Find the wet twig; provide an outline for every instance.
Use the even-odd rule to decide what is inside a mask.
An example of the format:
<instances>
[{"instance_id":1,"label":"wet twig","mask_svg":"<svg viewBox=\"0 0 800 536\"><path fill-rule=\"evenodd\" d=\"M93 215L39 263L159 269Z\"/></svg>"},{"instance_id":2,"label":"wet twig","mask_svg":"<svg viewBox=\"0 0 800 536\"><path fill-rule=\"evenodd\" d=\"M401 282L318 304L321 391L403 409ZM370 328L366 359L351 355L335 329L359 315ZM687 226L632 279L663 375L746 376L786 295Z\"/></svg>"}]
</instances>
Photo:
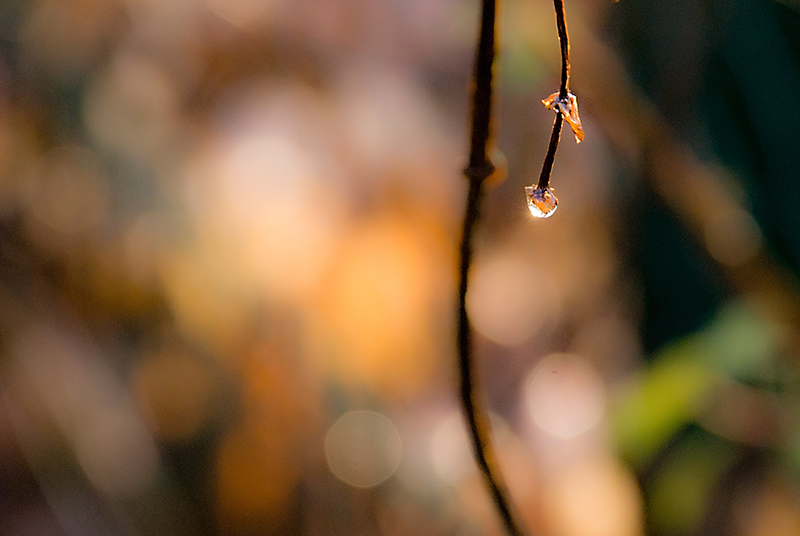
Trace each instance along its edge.
<instances>
[{"instance_id":1,"label":"wet twig","mask_svg":"<svg viewBox=\"0 0 800 536\"><path fill-rule=\"evenodd\" d=\"M556 114L547 150L538 182L534 185L528 186L525 190L528 197L528 206L533 215L540 218L547 218L553 215L557 208L558 200L550 185L550 179L557 149L560 141L562 127L565 120L570 126L578 143L583 140L584 134L578 111L577 99L569 90L570 67L569 52L570 47L563 0L554 0L554 6L561 53L561 80L559 91L541 102L549 109L554 110Z\"/></svg>"}]
</instances>

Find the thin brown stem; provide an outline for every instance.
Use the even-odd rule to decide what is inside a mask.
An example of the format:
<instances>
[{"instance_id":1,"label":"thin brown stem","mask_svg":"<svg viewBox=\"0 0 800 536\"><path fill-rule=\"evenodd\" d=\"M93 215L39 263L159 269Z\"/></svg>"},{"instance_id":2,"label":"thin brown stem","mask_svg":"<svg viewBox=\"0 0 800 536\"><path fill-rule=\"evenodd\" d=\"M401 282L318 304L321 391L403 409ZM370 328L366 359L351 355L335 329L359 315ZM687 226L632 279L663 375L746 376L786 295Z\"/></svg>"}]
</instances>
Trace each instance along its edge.
<instances>
[{"instance_id":1,"label":"thin brown stem","mask_svg":"<svg viewBox=\"0 0 800 536\"><path fill-rule=\"evenodd\" d=\"M510 501L501 473L498 468L487 417L479 405L474 351L471 332L466 311L466 297L468 274L472 256L474 232L478 221L482 191L481 182L471 180L463 223L459 273L457 342L460 379L460 399L467 423L467 430L472 444L474 457L490 493L498 513L509 535L520 536L524 534L512 513Z\"/></svg>"},{"instance_id":2,"label":"thin brown stem","mask_svg":"<svg viewBox=\"0 0 800 536\"><path fill-rule=\"evenodd\" d=\"M470 182L482 182L494 171L494 167L488 158L488 151L491 134L492 101L493 81L493 70L496 53L496 0L483 0L482 5L481 25L475 57L472 94L471 141L468 167L464 172Z\"/></svg>"},{"instance_id":3,"label":"thin brown stem","mask_svg":"<svg viewBox=\"0 0 800 536\"><path fill-rule=\"evenodd\" d=\"M495 168L488 156L491 133L492 108L493 69L496 52L496 0L483 0L479 38L475 58L471 124L471 141L469 161L464 173L469 182L467 204L464 215L460 248L457 319L457 346L460 381L459 393L476 462L490 492L492 499L506 529L510 536L522 536L523 532L512 513L507 491L497 464L491 437L488 418L478 404L477 383L472 335L466 309L466 296L473 249L474 235L479 219L484 182L493 172Z\"/></svg>"},{"instance_id":4,"label":"thin brown stem","mask_svg":"<svg viewBox=\"0 0 800 536\"><path fill-rule=\"evenodd\" d=\"M540 188L548 188L552 169L562 130L563 120L561 113L556 113L548 147L545 157L537 186Z\"/></svg>"},{"instance_id":5,"label":"thin brown stem","mask_svg":"<svg viewBox=\"0 0 800 536\"><path fill-rule=\"evenodd\" d=\"M559 98L567 99L569 94L570 61L569 56L569 37L566 22L563 0L554 0L554 5L556 16L556 21L561 53L561 81L559 91ZM556 117L553 126L547 151L543 163L538 184L539 189L549 187L551 173L560 140L563 121L562 113L556 107Z\"/></svg>"},{"instance_id":6,"label":"thin brown stem","mask_svg":"<svg viewBox=\"0 0 800 536\"><path fill-rule=\"evenodd\" d=\"M559 92L560 97L567 97L569 86L570 67L569 54L570 47L563 0L554 0L554 7L556 15L556 21L560 46L562 63L561 76L561 82Z\"/></svg>"}]
</instances>

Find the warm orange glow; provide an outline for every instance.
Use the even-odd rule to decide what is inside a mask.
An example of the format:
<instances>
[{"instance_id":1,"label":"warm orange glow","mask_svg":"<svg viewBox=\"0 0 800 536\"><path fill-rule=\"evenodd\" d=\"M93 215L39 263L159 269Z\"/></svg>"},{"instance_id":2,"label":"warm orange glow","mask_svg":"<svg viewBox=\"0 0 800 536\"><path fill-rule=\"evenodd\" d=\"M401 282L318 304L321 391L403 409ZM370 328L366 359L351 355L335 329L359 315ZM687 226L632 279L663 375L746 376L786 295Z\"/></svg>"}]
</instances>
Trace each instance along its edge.
<instances>
[{"instance_id":1,"label":"warm orange glow","mask_svg":"<svg viewBox=\"0 0 800 536\"><path fill-rule=\"evenodd\" d=\"M179 350L151 356L138 363L133 378L132 389L153 433L162 440L171 441L189 440L196 434L202 431L212 417L217 399L220 394L218 385L211 369L197 358Z\"/></svg>"},{"instance_id":2,"label":"warm orange glow","mask_svg":"<svg viewBox=\"0 0 800 536\"><path fill-rule=\"evenodd\" d=\"M217 511L221 527L254 527L272 524L283 515L290 501L300 473L300 466L297 454L280 434L263 434L246 424L235 429L225 437L217 456Z\"/></svg>"},{"instance_id":3,"label":"warm orange glow","mask_svg":"<svg viewBox=\"0 0 800 536\"><path fill-rule=\"evenodd\" d=\"M379 222L373 222L354 235L349 247L340 256L325 290L321 331L316 334L321 367L332 367L344 381L362 383L376 390L391 393L409 393L422 387L436 367L434 334L431 327L435 325L433 297L439 297L441 290L433 286L439 281L437 273L431 269L430 262L439 256L431 250L432 244L423 236L424 228L416 232L402 219L387 219ZM331 345L334 351L325 351L323 347Z\"/></svg>"},{"instance_id":4,"label":"warm orange glow","mask_svg":"<svg viewBox=\"0 0 800 536\"><path fill-rule=\"evenodd\" d=\"M637 486L633 476L625 469L612 460L601 457L588 459L574 465L554 483L552 488L544 492L548 510L548 525L550 533L566 536L639 536L643 534L641 503Z\"/></svg>"}]
</instances>

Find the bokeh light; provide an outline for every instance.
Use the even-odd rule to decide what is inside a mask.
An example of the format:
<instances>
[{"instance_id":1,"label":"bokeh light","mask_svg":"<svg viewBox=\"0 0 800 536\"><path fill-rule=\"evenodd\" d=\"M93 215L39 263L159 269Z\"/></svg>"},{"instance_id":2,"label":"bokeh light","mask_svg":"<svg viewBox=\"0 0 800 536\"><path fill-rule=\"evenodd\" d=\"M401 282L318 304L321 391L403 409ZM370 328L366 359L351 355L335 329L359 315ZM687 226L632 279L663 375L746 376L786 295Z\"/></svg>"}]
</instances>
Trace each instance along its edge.
<instances>
[{"instance_id":1,"label":"bokeh light","mask_svg":"<svg viewBox=\"0 0 800 536\"><path fill-rule=\"evenodd\" d=\"M758 252L762 246L763 239L761 231L757 223L750 214L742 210L731 210L717 215L708 225L705 230L705 239L710 254L716 261L733 266L738 266L752 259Z\"/></svg>"},{"instance_id":2,"label":"bokeh light","mask_svg":"<svg viewBox=\"0 0 800 536\"><path fill-rule=\"evenodd\" d=\"M402 452L400 435L397 429L388 418L378 413L366 411L352 411L344 415L331 426L325 438L325 454L331 471L344 482L358 488L374 487L392 476L400 462Z\"/></svg>"},{"instance_id":3,"label":"bokeh light","mask_svg":"<svg viewBox=\"0 0 800 536\"><path fill-rule=\"evenodd\" d=\"M554 534L569 536L637 536L643 534L642 517L642 506L636 481L630 473L610 459L601 457L595 458L590 457L572 467L559 478L547 499L550 503L549 529Z\"/></svg>"},{"instance_id":4,"label":"bokeh light","mask_svg":"<svg viewBox=\"0 0 800 536\"><path fill-rule=\"evenodd\" d=\"M605 407L605 392L602 379L588 362L576 355L564 354L556 354L547 357L531 372L525 384L525 397L529 414L536 424L545 432L561 438L570 438L586 432L598 423L603 415Z\"/></svg>"},{"instance_id":5,"label":"bokeh light","mask_svg":"<svg viewBox=\"0 0 800 536\"><path fill-rule=\"evenodd\" d=\"M140 405L143 414L153 434L163 440L170 441L178 441L190 439L203 430L215 416L216 399L220 396L220 387L209 366L187 352L174 349L170 351L165 349L162 353L145 358L139 362L133 375L131 389Z\"/></svg>"},{"instance_id":6,"label":"bokeh light","mask_svg":"<svg viewBox=\"0 0 800 536\"><path fill-rule=\"evenodd\" d=\"M435 429L430 441L430 452L434 467L440 477L452 484L456 485L462 476L474 469L470 443L466 431L463 415L459 412L453 412L441 421Z\"/></svg>"},{"instance_id":7,"label":"bokeh light","mask_svg":"<svg viewBox=\"0 0 800 536\"><path fill-rule=\"evenodd\" d=\"M467 297L467 310L475 329L485 336L501 344L512 346L520 344L540 331L557 321L561 305L559 293L547 275L528 262L510 257L496 257L478 263L475 267Z\"/></svg>"}]
</instances>

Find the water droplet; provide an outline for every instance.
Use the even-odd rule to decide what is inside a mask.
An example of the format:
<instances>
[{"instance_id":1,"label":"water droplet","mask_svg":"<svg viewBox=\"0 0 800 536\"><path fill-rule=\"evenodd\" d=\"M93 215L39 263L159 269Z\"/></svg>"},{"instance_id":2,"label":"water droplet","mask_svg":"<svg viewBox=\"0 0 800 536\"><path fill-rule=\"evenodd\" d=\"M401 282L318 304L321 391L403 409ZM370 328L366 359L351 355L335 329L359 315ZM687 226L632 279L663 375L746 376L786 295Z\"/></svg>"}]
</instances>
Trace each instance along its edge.
<instances>
[{"instance_id":1,"label":"water droplet","mask_svg":"<svg viewBox=\"0 0 800 536\"><path fill-rule=\"evenodd\" d=\"M541 187L527 186L525 189L528 199L528 207L532 215L538 218L547 218L553 215L557 208L558 200L552 189L548 187L542 188Z\"/></svg>"}]
</instances>

